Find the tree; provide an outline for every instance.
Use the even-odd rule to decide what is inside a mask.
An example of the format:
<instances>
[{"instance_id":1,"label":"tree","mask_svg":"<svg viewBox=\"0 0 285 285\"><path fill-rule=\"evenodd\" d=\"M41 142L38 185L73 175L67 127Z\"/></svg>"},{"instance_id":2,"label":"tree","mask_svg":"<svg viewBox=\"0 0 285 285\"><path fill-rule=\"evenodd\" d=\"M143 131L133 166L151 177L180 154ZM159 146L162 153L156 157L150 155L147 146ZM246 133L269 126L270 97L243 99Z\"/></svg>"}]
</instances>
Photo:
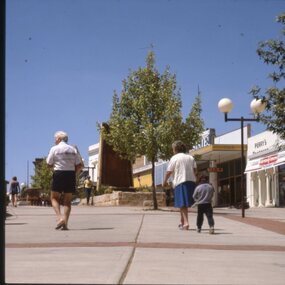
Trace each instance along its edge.
<instances>
[{"instance_id":1,"label":"tree","mask_svg":"<svg viewBox=\"0 0 285 285\"><path fill-rule=\"evenodd\" d=\"M52 178L53 172L51 167L47 164L46 159L47 158L38 158L37 160L36 158L35 171L35 175L31 176L32 181L31 186L36 188L40 188L42 192L45 196L49 196L51 189ZM76 184L77 188L80 183L80 173L76 174Z\"/></svg>"},{"instance_id":2,"label":"tree","mask_svg":"<svg viewBox=\"0 0 285 285\"><path fill-rule=\"evenodd\" d=\"M50 191L51 187L52 175L52 171L51 169L46 162L46 160L44 157L43 159L39 159L36 165L35 170L35 175L30 177L32 178L32 187L37 187L41 189L44 194L48 194Z\"/></svg>"},{"instance_id":3,"label":"tree","mask_svg":"<svg viewBox=\"0 0 285 285\"><path fill-rule=\"evenodd\" d=\"M189 150L193 149L193 147L199 143L201 139L201 135L204 130L204 122L201 118L201 114L202 110L201 105L201 98L200 91L198 91L198 94L195 99L194 103L188 116L183 124L182 135L182 140L185 144L187 148L187 150Z\"/></svg>"},{"instance_id":4,"label":"tree","mask_svg":"<svg viewBox=\"0 0 285 285\"><path fill-rule=\"evenodd\" d=\"M101 132L107 143L112 145L113 149L123 157L134 161L136 157L145 155L152 165L152 188L154 209L157 209L157 201L155 191L155 183L154 179L155 163L159 158L164 159L169 159L172 154L172 150L171 145L173 141L183 137L183 125L181 110L182 104L180 95L180 91L176 86L176 76L171 74L169 65L161 75L159 73L155 65L154 54L151 50L147 56L146 63L146 67L130 72L126 80L123 80L123 88L120 99L115 90L113 98L113 107L108 124L111 132L107 133L102 127Z\"/></svg>"},{"instance_id":5,"label":"tree","mask_svg":"<svg viewBox=\"0 0 285 285\"><path fill-rule=\"evenodd\" d=\"M263 60L265 64L273 66L273 72L269 74L269 78L273 81L274 86L270 87L266 90L264 95L260 95L262 89L258 86L255 86L250 92L254 98L263 100L263 102L266 102L266 106L267 114L260 114L260 120L273 132L279 134L281 138L285 139L285 90L284 86L285 72L285 47L283 38L285 34L285 13L283 13L277 17L277 22L283 24L283 28L280 39L276 40L270 40L259 43L257 51L258 56Z\"/></svg>"}]
</instances>

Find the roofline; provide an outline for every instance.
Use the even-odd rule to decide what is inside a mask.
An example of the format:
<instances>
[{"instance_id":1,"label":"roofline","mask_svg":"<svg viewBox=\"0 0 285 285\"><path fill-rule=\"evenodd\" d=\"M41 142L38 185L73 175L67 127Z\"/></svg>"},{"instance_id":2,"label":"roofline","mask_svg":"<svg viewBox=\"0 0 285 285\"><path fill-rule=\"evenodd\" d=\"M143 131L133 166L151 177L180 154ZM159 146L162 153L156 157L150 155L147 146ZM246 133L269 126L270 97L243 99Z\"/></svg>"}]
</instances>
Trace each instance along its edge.
<instances>
[{"instance_id":1,"label":"roofline","mask_svg":"<svg viewBox=\"0 0 285 285\"><path fill-rule=\"evenodd\" d=\"M195 150L188 152L192 155L199 155L204 154L215 151L241 151L241 144L215 144L213 145L209 145L196 150ZM247 150L247 146L248 145L244 144L244 150Z\"/></svg>"}]
</instances>

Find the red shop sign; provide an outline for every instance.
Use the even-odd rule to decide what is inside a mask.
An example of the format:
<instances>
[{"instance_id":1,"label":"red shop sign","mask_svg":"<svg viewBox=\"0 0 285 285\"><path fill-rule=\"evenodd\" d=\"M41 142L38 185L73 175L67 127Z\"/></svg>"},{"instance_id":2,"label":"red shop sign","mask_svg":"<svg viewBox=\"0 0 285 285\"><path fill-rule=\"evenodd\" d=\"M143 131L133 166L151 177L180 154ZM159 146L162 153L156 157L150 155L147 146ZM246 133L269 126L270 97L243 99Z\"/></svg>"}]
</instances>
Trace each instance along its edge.
<instances>
[{"instance_id":1,"label":"red shop sign","mask_svg":"<svg viewBox=\"0 0 285 285\"><path fill-rule=\"evenodd\" d=\"M272 155L274 156L269 156L264 158L260 160L259 165L261 166L265 166L269 164L273 164L278 160L278 156L276 155Z\"/></svg>"}]
</instances>

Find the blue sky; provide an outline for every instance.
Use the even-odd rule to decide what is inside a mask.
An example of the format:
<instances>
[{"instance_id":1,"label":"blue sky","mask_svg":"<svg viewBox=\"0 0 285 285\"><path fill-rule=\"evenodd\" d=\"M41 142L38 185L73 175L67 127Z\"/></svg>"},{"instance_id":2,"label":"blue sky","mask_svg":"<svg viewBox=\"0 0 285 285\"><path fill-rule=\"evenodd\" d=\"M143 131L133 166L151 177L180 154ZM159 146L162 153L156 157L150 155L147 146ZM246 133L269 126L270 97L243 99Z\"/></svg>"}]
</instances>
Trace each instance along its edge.
<instances>
[{"instance_id":1,"label":"blue sky","mask_svg":"<svg viewBox=\"0 0 285 285\"><path fill-rule=\"evenodd\" d=\"M252 99L248 92L255 85L260 85L264 90L272 84L267 77L271 69L260 60L255 52L259 41L281 38L281 25L276 22L276 16L285 11L285 1L277 0L98 0L7 0L6 27L6 179L10 180L15 174L20 182L27 182L27 167L29 163L29 175L33 174L34 167L32 163L35 159L46 156L53 143L54 131L61 130L68 132L71 144L77 144L85 161L88 157L88 146L98 142L99 136L96 123L108 120L111 111L113 91L121 92L122 80L126 78L130 71L145 65L145 61L150 45L154 46L157 67L161 73L169 65L172 73L177 74L177 85L181 89L184 117L189 113L199 85L202 97L202 115L206 128L215 128L218 135L240 127L238 122L224 122L223 115L218 111L217 104L221 98L230 97L235 105L230 117L250 116L249 105ZM252 133L256 134L266 129L261 123L252 123Z\"/></svg>"}]
</instances>

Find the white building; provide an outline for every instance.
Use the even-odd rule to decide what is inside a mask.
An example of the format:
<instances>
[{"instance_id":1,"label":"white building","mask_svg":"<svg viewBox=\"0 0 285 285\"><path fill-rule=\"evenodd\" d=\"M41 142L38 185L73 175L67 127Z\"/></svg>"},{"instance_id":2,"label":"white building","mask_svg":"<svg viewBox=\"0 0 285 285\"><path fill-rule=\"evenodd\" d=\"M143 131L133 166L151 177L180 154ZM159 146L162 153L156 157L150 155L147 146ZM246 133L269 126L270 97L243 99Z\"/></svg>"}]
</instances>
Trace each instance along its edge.
<instances>
[{"instance_id":1,"label":"white building","mask_svg":"<svg viewBox=\"0 0 285 285\"><path fill-rule=\"evenodd\" d=\"M99 152L99 143L89 146L88 151L88 164L89 165L85 166L85 170L87 170L89 175L90 176L92 181L96 183L97 181L98 166Z\"/></svg>"},{"instance_id":2,"label":"white building","mask_svg":"<svg viewBox=\"0 0 285 285\"><path fill-rule=\"evenodd\" d=\"M251 207L262 207L285 206L285 141L283 140L277 135L269 131L264 132L252 137L248 141L248 159L245 172L247 173L247 191L249 203Z\"/></svg>"}]
</instances>

